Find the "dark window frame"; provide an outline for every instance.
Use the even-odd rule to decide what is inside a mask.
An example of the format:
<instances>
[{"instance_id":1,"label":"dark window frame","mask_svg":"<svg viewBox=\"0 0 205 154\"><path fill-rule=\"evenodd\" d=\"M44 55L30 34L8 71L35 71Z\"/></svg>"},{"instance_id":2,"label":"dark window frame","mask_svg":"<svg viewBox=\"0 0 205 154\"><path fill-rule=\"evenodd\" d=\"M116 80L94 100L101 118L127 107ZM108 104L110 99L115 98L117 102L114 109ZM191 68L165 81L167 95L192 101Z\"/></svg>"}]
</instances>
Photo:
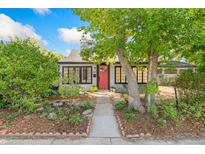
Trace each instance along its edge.
<instances>
[{"instance_id":1,"label":"dark window frame","mask_svg":"<svg viewBox=\"0 0 205 154\"><path fill-rule=\"evenodd\" d=\"M122 72L121 74L122 70L122 66L115 66L114 76L115 84L127 84L128 82L126 76L125 77L126 81L125 79L125 82L122 82L121 79ZM142 69L142 75L141 73L142 77L141 75L142 79L142 82L139 82L138 79L138 70L137 68L136 73L137 83L140 84L147 84L147 79L146 80L145 82L144 79L144 72ZM119 68L120 68L120 82L117 81L116 74L116 69ZM137 66L132 66L132 68L135 68ZM148 71L147 73L147 77L148 79ZM147 68L145 66L142 67Z\"/></svg>"},{"instance_id":2,"label":"dark window frame","mask_svg":"<svg viewBox=\"0 0 205 154\"><path fill-rule=\"evenodd\" d=\"M92 84L93 81L92 76L93 73L92 66L62 66L62 77L64 77L64 69L67 68L68 69L67 74L68 72L67 76L69 79L69 68L73 68L75 70L77 68L79 68L79 82L75 83L78 84ZM86 69L86 80L84 83L82 80L82 74L83 68L86 68L85 71ZM91 76L90 82L88 82L88 78L87 74L88 70L87 68L89 68L91 69L90 78ZM67 84L69 84L68 82Z\"/></svg>"}]
</instances>

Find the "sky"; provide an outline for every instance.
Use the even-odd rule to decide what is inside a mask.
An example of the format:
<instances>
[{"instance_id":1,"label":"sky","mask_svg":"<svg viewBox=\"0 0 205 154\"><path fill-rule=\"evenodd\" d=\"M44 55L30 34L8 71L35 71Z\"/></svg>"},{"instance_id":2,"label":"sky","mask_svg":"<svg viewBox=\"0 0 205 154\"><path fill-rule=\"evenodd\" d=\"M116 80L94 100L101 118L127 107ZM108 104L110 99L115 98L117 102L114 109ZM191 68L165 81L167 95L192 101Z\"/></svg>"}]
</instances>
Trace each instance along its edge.
<instances>
[{"instance_id":1,"label":"sky","mask_svg":"<svg viewBox=\"0 0 205 154\"><path fill-rule=\"evenodd\" d=\"M0 40L8 40L8 36L17 36L22 38L33 37L39 41L43 47L47 48L57 53L63 54L63 55L67 56L72 49L80 49L80 39L83 34L76 29L80 27L88 25L90 23L81 21L79 16L75 15L70 9L47 9L0 9Z\"/></svg>"}]
</instances>

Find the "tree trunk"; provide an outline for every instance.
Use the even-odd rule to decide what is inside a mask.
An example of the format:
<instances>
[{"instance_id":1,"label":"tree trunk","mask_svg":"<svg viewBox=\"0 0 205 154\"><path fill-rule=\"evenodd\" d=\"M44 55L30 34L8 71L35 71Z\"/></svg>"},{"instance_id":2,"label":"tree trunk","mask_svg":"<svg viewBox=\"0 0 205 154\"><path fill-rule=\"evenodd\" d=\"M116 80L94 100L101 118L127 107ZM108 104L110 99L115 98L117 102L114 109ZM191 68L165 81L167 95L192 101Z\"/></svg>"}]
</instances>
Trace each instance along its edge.
<instances>
[{"instance_id":1,"label":"tree trunk","mask_svg":"<svg viewBox=\"0 0 205 154\"><path fill-rule=\"evenodd\" d=\"M140 98L139 93L139 89L137 88L139 88L136 78L136 76L132 68L128 62L129 61L125 58L124 57L123 52L124 54L124 49L122 48L118 48L117 51L116 51L121 65L124 71L128 81L128 92L129 94L128 99L128 103L130 107L134 107L133 108L141 113L144 113L145 111L145 109L142 104Z\"/></svg>"},{"instance_id":2,"label":"tree trunk","mask_svg":"<svg viewBox=\"0 0 205 154\"><path fill-rule=\"evenodd\" d=\"M157 72L158 62L158 58L159 56L157 52L151 51L150 53L149 51L148 60L149 58L148 71L148 82L153 81L151 80L155 80L157 85ZM145 97L145 101L147 102L147 106L151 105L149 104L155 101L155 94L146 94Z\"/></svg>"}]
</instances>

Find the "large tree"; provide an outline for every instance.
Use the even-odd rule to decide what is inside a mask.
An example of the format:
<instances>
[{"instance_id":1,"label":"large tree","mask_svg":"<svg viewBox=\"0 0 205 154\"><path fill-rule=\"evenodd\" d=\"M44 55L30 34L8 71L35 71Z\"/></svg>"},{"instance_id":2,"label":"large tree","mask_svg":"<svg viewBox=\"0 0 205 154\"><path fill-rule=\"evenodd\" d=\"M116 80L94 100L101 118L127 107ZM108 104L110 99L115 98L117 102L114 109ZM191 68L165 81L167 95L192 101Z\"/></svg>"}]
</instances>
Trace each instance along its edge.
<instances>
[{"instance_id":1,"label":"large tree","mask_svg":"<svg viewBox=\"0 0 205 154\"><path fill-rule=\"evenodd\" d=\"M85 32L89 32L93 39L87 43L84 49L84 55L87 55L87 57L93 57L92 54L99 63L103 61L107 62L113 62L112 59L115 59L116 55L117 55L121 65L127 77L128 83L128 91L129 93L128 102L130 106L142 113L146 110L145 109L142 104L139 95L138 85L135 74L128 59L127 48L130 41L130 37L133 32L130 25L134 24L131 16L133 9L75 9L74 12L81 17L82 20L89 21L90 25L87 27L83 28Z\"/></svg>"},{"instance_id":2,"label":"large tree","mask_svg":"<svg viewBox=\"0 0 205 154\"><path fill-rule=\"evenodd\" d=\"M195 39L195 31L193 31L193 21L195 18L194 14L191 14L190 9L136 9L132 11L133 15L132 16L135 24L132 25L135 30L133 34L133 39L135 40L134 45L135 43L135 50L140 51L146 53L147 57L148 65L148 84L151 83L157 85L157 70L159 59L162 61L167 61L173 58L177 58L178 55L184 50L188 48L190 43L190 38ZM155 93L146 93L146 100L148 104L155 101Z\"/></svg>"}]
</instances>

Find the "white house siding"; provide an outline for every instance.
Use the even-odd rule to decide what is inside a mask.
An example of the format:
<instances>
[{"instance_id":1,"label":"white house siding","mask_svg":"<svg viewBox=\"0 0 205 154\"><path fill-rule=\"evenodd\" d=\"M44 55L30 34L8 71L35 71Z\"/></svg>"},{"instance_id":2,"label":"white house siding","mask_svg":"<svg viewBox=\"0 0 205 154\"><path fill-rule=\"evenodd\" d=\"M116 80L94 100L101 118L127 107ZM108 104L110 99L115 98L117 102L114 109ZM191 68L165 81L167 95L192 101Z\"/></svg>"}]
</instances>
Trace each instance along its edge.
<instances>
[{"instance_id":1,"label":"white house siding","mask_svg":"<svg viewBox=\"0 0 205 154\"><path fill-rule=\"evenodd\" d=\"M62 72L63 74L62 69L65 65L66 66L72 67L73 66L92 66L92 84L78 84L81 85L81 90L83 91L87 91L90 87L95 86L97 86L97 65L93 64L60 64L60 73L62 78ZM94 76L95 73L95 78Z\"/></svg>"}]
</instances>

